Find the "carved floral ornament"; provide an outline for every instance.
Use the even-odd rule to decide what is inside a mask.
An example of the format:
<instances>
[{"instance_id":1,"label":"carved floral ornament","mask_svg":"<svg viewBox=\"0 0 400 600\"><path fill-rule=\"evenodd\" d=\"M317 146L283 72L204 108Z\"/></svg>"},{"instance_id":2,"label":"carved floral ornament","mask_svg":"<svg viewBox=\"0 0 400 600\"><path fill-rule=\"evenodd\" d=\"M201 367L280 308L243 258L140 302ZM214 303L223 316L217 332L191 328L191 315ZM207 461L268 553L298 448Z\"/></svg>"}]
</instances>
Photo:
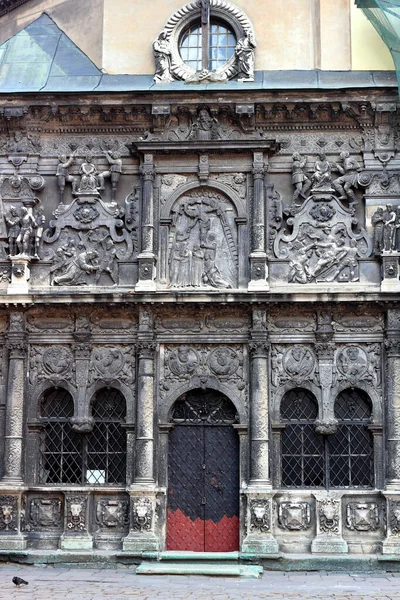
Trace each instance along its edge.
<instances>
[{"instance_id":1,"label":"carved floral ornament","mask_svg":"<svg viewBox=\"0 0 400 600\"><path fill-rule=\"evenodd\" d=\"M253 26L243 11L233 4L224 0L198 0L182 7L169 18L160 34L153 43L153 49L155 61L155 75L154 79L156 83L169 83L175 80L182 80L187 83L216 82L223 82L238 75L240 81L254 81L254 56L256 44L254 34ZM184 62L181 51L182 41L190 28L198 24L200 29L204 24L212 23L215 19L225 28L235 46L226 58L226 62L213 70L209 70L209 64L196 69Z\"/></svg>"}]
</instances>

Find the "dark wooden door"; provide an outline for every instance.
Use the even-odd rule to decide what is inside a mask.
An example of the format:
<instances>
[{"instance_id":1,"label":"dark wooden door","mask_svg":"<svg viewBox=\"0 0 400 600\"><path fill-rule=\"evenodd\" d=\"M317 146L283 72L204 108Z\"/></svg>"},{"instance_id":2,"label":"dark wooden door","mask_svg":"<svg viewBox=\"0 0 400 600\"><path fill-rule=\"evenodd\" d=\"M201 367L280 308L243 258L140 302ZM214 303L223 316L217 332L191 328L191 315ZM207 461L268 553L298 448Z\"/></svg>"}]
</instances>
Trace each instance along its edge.
<instances>
[{"instance_id":1,"label":"dark wooden door","mask_svg":"<svg viewBox=\"0 0 400 600\"><path fill-rule=\"evenodd\" d=\"M226 425L175 425L171 432L169 443L167 533L167 550L218 551L233 551L239 548L239 457L238 436L232 426Z\"/></svg>"}]
</instances>

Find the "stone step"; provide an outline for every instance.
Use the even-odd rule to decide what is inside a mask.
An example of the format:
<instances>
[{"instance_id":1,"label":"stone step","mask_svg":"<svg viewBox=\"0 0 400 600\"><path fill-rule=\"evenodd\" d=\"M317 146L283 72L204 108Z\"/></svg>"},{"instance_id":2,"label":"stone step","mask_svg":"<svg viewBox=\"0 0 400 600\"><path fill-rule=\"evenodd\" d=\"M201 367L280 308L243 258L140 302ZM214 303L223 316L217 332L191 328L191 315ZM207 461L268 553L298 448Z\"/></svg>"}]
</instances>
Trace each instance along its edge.
<instances>
[{"instance_id":1,"label":"stone step","mask_svg":"<svg viewBox=\"0 0 400 600\"><path fill-rule=\"evenodd\" d=\"M188 561L195 562L199 561L220 562L232 562L236 563L239 559L239 552L236 551L232 552L206 552L184 551L164 551L159 553L155 552L142 552L142 558L147 560L168 561Z\"/></svg>"},{"instance_id":2,"label":"stone step","mask_svg":"<svg viewBox=\"0 0 400 600\"><path fill-rule=\"evenodd\" d=\"M252 579L258 578L263 573L263 567L256 565L224 564L200 562L177 562L175 561L170 563L166 562L142 562L137 568L136 573L142 575L192 575L227 576L240 577Z\"/></svg>"}]
</instances>

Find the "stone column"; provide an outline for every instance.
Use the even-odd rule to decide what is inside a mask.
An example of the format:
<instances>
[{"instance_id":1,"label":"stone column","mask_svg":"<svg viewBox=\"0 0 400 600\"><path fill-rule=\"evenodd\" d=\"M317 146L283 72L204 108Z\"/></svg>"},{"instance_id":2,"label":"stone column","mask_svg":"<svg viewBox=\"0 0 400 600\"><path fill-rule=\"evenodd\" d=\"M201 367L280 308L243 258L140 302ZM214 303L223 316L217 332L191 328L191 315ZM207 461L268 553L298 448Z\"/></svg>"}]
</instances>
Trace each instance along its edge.
<instances>
[{"instance_id":1,"label":"stone column","mask_svg":"<svg viewBox=\"0 0 400 600\"><path fill-rule=\"evenodd\" d=\"M155 173L152 154L145 154L141 169L143 185L141 209L142 207L142 234L141 251L138 257L139 269L138 281L135 288L136 291L152 291L156 290L155 277L154 231L154 192L153 188Z\"/></svg>"},{"instance_id":2,"label":"stone column","mask_svg":"<svg viewBox=\"0 0 400 600\"><path fill-rule=\"evenodd\" d=\"M269 388L268 375L268 341L254 340L249 343L250 357L250 486L259 486L271 488L271 483L269 473L269 427L268 404L268 392Z\"/></svg>"},{"instance_id":3,"label":"stone column","mask_svg":"<svg viewBox=\"0 0 400 600\"><path fill-rule=\"evenodd\" d=\"M242 552L246 553L267 554L274 554L278 552L278 545L272 534L272 500L273 494L269 471L269 412L268 408L269 392L268 347L266 325L266 314L264 308L255 308L253 312L253 325L249 345L250 359L250 480L246 492L247 505L246 512L246 536L242 545Z\"/></svg>"},{"instance_id":4,"label":"stone column","mask_svg":"<svg viewBox=\"0 0 400 600\"><path fill-rule=\"evenodd\" d=\"M143 341L138 343L138 379L136 441L136 463L134 483L154 486L154 379L154 355L156 346L154 342L150 341Z\"/></svg>"},{"instance_id":5,"label":"stone column","mask_svg":"<svg viewBox=\"0 0 400 600\"><path fill-rule=\"evenodd\" d=\"M388 410L387 427L387 482L386 489L396 491L400 490L400 330L398 333L399 337L391 337L385 341L386 351L386 363L387 367L386 374L386 385Z\"/></svg>"},{"instance_id":6,"label":"stone column","mask_svg":"<svg viewBox=\"0 0 400 600\"><path fill-rule=\"evenodd\" d=\"M5 462L4 475L0 483L0 485L22 485L22 474L23 421L24 401L25 373L25 361L26 347L23 315L19 313L11 313L10 318L10 325L6 340L6 345L9 355L7 391L6 416L5 455Z\"/></svg>"},{"instance_id":7,"label":"stone column","mask_svg":"<svg viewBox=\"0 0 400 600\"><path fill-rule=\"evenodd\" d=\"M20 532L21 522L21 511L23 487L22 468L23 438L24 392L25 384L25 365L26 345L24 325L24 317L22 313L15 312L10 314L9 330L6 336L6 346L8 350L8 369L5 426L4 474L0 483L0 549L21 550L26 548L26 536Z\"/></svg>"},{"instance_id":8,"label":"stone column","mask_svg":"<svg viewBox=\"0 0 400 600\"><path fill-rule=\"evenodd\" d=\"M248 291L269 291L269 286L267 280L268 273L266 259L266 252L265 248L266 236L265 204L264 191L264 183L265 173L264 156L262 152L254 152L253 157L253 179L254 183L253 198L253 211L251 229L251 252L250 256L251 278L248 287Z\"/></svg>"}]
</instances>

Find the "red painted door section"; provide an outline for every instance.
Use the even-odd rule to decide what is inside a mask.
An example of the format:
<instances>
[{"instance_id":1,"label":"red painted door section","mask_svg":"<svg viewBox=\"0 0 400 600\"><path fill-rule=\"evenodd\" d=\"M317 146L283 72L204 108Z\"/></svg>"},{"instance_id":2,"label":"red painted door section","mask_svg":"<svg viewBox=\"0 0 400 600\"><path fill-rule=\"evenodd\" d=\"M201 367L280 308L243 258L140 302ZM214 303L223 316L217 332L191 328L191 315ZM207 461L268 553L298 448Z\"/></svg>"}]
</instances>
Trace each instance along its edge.
<instances>
[{"instance_id":1,"label":"red painted door section","mask_svg":"<svg viewBox=\"0 0 400 600\"><path fill-rule=\"evenodd\" d=\"M221 552L238 550L239 544L239 460L238 435L232 426L182 425L175 425L170 435L169 450L168 475L167 546L167 550L181 550Z\"/></svg>"}]
</instances>

